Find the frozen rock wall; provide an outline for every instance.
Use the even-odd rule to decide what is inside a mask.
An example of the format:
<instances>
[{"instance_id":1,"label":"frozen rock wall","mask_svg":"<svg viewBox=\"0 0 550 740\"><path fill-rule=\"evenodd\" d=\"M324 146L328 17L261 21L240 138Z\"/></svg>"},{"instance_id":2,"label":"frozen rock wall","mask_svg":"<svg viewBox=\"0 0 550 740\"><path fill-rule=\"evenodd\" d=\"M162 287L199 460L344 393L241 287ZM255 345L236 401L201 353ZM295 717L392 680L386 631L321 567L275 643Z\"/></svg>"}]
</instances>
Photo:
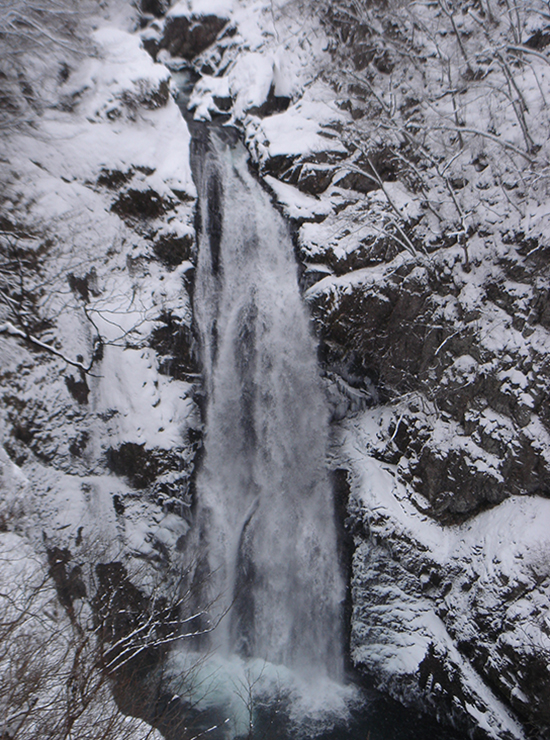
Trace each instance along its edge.
<instances>
[{"instance_id":1,"label":"frozen rock wall","mask_svg":"<svg viewBox=\"0 0 550 740\"><path fill-rule=\"evenodd\" d=\"M194 256L193 204L196 196L189 169L189 132L169 91L170 75L166 68L153 62L121 20L97 18L87 53L65 57L63 47L54 47L48 61L59 76L50 81L49 103L27 123L15 126L2 137L3 178L1 232L0 364L2 441L0 515L1 531L16 532L44 571L51 576L58 593L60 639L68 645L65 659L70 662L76 632L90 630L86 649L118 641L123 652L125 635L137 629L151 646L159 640L155 613L171 613L166 604L179 600L179 547L189 528L190 482L201 434L201 417L195 397L199 382L194 346L189 288ZM125 727L141 737L152 730L131 722ZM104 680L100 695L112 710L108 684ZM64 667L55 679L64 692ZM109 613L109 607L126 615L122 620ZM93 653L94 671L104 658ZM134 644L128 653L144 647Z\"/></svg>"},{"instance_id":2,"label":"frozen rock wall","mask_svg":"<svg viewBox=\"0 0 550 740\"><path fill-rule=\"evenodd\" d=\"M549 581L547 496L550 477L548 408L548 296L546 190L542 183L546 142L546 48L536 8L522 9L512 20L488 7L414 5L335 3L315 9L300 3L253 6L264 36L254 35L236 3L228 32L193 62L203 76L190 101L197 118L225 116L243 127L249 151L276 202L292 221L303 267L301 281L318 331L335 425L334 465L349 472L349 533L354 539L351 641L353 662L375 685L476 735L498 737L547 736L549 678L547 608ZM494 88L517 85L506 103L493 97ZM284 87L286 96L278 102L274 92ZM506 42L511 56L497 57ZM443 59L451 77L439 75ZM512 99L524 99L523 114Z\"/></svg>"}]
</instances>

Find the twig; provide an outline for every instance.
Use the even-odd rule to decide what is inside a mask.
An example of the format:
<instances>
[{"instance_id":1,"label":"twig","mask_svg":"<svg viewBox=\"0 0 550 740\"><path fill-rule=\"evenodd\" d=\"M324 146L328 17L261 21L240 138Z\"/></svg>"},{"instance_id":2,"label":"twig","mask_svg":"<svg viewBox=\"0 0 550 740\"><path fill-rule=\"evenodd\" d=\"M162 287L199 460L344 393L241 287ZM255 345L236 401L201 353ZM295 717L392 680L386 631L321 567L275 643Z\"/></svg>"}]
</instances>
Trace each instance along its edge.
<instances>
[{"instance_id":1,"label":"twig","mask_svg":"<svg viewBox=\"0 0 550 740\"><path fill-rule=\"evenodd\" d=\"M69 359L64 354L53 347L35 337L28 332L18 328L8 321L0 325L0 333L6 334L24 339L35 346L58 357L68 364L80 370L84 373L93 377L100 377L93 375L90 371L92 365L86 366L81 362Z\"/></svg>"}]
</instances>

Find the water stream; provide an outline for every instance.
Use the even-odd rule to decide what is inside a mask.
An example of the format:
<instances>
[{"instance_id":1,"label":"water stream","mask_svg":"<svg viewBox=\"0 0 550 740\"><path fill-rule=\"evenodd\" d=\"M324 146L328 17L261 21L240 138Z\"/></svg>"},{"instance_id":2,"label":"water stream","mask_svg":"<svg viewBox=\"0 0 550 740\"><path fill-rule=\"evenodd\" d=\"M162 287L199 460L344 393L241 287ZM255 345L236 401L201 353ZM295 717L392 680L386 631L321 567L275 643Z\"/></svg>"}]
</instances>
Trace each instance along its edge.
<instances>
[{"instance_id":1,"label":"water stream","mask_svg":"<svg viewBox=\"0 0 550 740\"><path fill-rule=\"evenodd\" d=\"M344 585L339 561L332 489L326 468L329 418L316 360L316 347L308 316L300 296L293 247L287 225L248 168L248 155L242 143L228 131L212 129L194 140L194 172L199 192L199 244L194 293L195 320L200 341L206 403L204 450L196 481L196 517L188 548L196 610L202 614L201 629L205 634L193 652L177 655L179 673L185 660L196 684L209 686L207 703L224 707L232 722L227 735L242 735L247 721L243 693L255 702L260 693L302 705L307 695L308 712L316 702L320 713L327 714L325 692L342 708L344 704L342 612Z\"/></svg>"},{"instance_id":2,"label":"water stream","mask_svg":"<svg viewBox=\"0 0 550 740\"><path fill-rule=\"evenodd\" d=\"M195 287L195 316L200 338L207 405L204 459L197 480L197 528L200 546L202 588L214 628L210 643L226 657L234 654L286 666L304 674L324 674L336 680L342 679L341 605L344 591L338 558L332 492L325 465L328 437L328 416L316 361L316 349L297 283L297 269L288 228L248 169L246 151L240 142L228 142L226 136L212 132L207 150L202 155L199 175L201 228Z\"/></svg>"},{"instance_id":3,"label":"water stream","mask_svg":"<svg viewBox=\"0 0 550 740\"><path fill-rule=\"evenodd\" d=\"M194 290L195 320L201 348L205 403L204 447L196 479L196 512L186 549L189 570L184 629L202 633L173 649L162 667L163 697L170 697L157 722L169 740L189 740L205 736L212 740L397 740L457 739L428 719L421 719L375 692L359 689L344 680L343 604L345 588L338 548L332 487L326 469L328 414L316 359L316 345L298 288L296 260L288 227L249 168L247 152L234 129L196 124L187 118L193 135L191 157L199 198L197 231L199 245ZM185 96L179 103L185 115Z\"/></svg>"}]
</instances>

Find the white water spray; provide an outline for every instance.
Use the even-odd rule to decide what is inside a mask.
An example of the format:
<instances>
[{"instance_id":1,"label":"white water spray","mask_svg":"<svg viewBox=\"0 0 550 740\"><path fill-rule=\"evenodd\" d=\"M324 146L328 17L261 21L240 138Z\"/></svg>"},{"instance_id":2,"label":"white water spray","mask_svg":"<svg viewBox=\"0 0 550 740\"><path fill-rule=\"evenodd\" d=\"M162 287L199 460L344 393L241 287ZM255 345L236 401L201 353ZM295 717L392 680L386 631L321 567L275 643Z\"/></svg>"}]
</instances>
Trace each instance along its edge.
<instances>
[{"instance_id":1,"label":"white water spray","mask_svg":"<svg viewBox=\"0 0 550 740\"><path fill-rule=\"evenodd\" d=\"M324 463L329 429L327 410L318 374L315 344L299 293L293 247L287 226L248 169L246 151L240 143L229 145L215 132L201 152L198 176L201 228L195 290L195 315L200 336L207 402L204 458L197 479L197 548L201 557L202 598L208 603L213 630L210 647L224 657L256 658L291 668L301 675L322 675L338 681L342 676L341 606L343 586L338 559L332 492Z\"/></svg>"}]
</instances>

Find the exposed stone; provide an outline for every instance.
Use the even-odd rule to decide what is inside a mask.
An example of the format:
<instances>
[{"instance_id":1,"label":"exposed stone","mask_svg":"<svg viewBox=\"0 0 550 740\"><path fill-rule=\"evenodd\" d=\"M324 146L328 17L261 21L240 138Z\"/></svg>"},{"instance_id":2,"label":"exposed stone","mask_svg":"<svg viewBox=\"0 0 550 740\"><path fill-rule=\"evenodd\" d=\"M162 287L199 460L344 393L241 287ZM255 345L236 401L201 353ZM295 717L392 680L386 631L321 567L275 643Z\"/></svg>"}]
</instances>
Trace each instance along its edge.
<instances>
[{"instance_id":1,"label":"exposed stone","mask_svg":"<svg viewBox=\"0 0 550 740\"><path fill-rule=\"evenodd\" d=\"M170 0L140 0L140 9L143 14L147 14L152 15L156 17L160 17L164 15L168 10L170 6Z\"/></svg>"},{"instance_id":2,"label":"exposed stone","mask_svg":"<svg viewBox=\"0 0 550 740\"><path fill-rule=\"evenodd\" d=\"M154 110L166 106L170 98L170 79L168 74L165 79L160 80L139 79L134 81L131 88L118 93L108 100L96 114L100 117L104 115L109 121L116 121L126 118L132 121L136 120L140 109Z\"/></svg>"},{"instance_id":3,"label":"exposed stone","mask_svg":"<svg viewBox=\"0 0 550 740\"><path fill-rule=\"evenodd\" d=\"M169 450L158 448L146 448L145 444L127 442L116 448L109 448L106 454L106 461L111 470L118 475L125 476L134 488L143 489L151 485L159 476L169 471L181 471L187 469L187 463L183 455L177 449Z\"/></svg>"},{"instance_id":4,"label":"exposed stone","mask_svg":"<svg viewBox=\"0 0 550 740\"><path fill-rule=\"evenodd\" d=\"M159 49L167 49L172 56L191 60L211 45L227 23L227 19L210 14L201 16L191 15L170 15L166 18L163 35L159 45Z\"/></svg>"},{"instance_id":5,"label":"exposed stone","mask_svg":"<svg viewBox=\"0 0 550 740\"><path fill-rule=\"evenodd\" d=\"M158 194L155 190L148 188L143 190L130 188L120 194L111 206L111 210L122 218L152 219L160 217L169 210L174 208L175 204L169 199Z\"/></svg>"},{"instance_id":6,"label":"exposed stone","mask_svg":"<svg viewBox=\"0 0 550 740\"><path fill-rule=\"evenodd\" d=\"M512 711L526 724L538 727L536 737L550 738L548 707L550 673L547 662L547 630L544 619L550 586L547 563L541 553L515 550L508 559L483 538L484 529L463 528L446 554L428 538L423 542L421 520L404 530L399 522L394 520L390 509L380 507L373 512L356 498L353 486L349 506L355 537L352 583L353 610L351 644L353 658L357 666L374 678L374 684L399 699L451 720L462 731L475 737L486 737L477 724L480 711L490 737L523 737L523 732ZM507 534L506 519L496 519L490 534L500 543ZM518 516L517 525L524 528L527 521ZM461 536L469 543L460 545Z\"/></svg>"},{"instance_id":7,"label":"exposed stone","mask_svg":"<svg viewBox=\"0 0 550 740\"><path fill-rule=\"evenodd\" d=\"M473 322L497 307L506 315L530 312L535 299L529 285L500 287L490 283L482 303L474 304L461 293L455 298L447 278L433 265L420 258L396 257L385 276L351 282L328 281L323 291L314 286L308 293L320 334L330 352L326 359L328 369L339 373L334 358L357 357L365 375L376 380L382 400L397 394L420 392L429 408L431 403L447 415L435 427L429 413L396 410L393 425L379 431L383 441L372 449L374 456L400 466L404 478L425 500L422 509L443 522L459 521L514 494L549 495L550 459L531 430L538 413L542 423L548 423L541 400L547 398L548 372L545 361L533 354L526 364L523 356L505 357L489 349L475 332ZM475 319L471 319L473 305L479 305ZM496 303L486 303L490 294ZM534 361L538 370L532 371Z\"/></svg>"},{"instance_id":8,"label":"exposed stone","mask_svg":"<svg viewBox=\"0 0 550 740\"><path fill-rule=\"evenodd\" d=\"M110 170L103 167L97 180L98 185L107 187L110 189L117 189L129 182L133 176L134 173L132 169L125 172L118 170Z\"/></svg>"},{"instance_id":9,"label":"exposed stone","mask_svg":"<svg viewBox=\"0 0 550 740\"><path fill-rule=\"evenodd\" d=\"M73 613L73 601L76 599L81 599L85 597L87 593L86 587L82 575L82 569L80 565L75 565L69 569L69 564L72 559L72 553L66 548L54 547L47 549L49 568L49 574L52 578L56 586L57 595L62 606L71 614Z\"/></svg>"},{"instance_id":10,"label":"exposed stone","mask_svg":"<svg viewBox=\"0 0 550 740\"><path fill-rule=\"evenodd\" d=\"M189 375L196 375L199 371L196 341L190 328L176 317L168 313L164 313L158 318L159 326L154 329L149 338L149 344L159 354L159 373L182 380L188 379Z\"/></svg>"},{"instance_id":11,"label":"exposed stone","mask_svg":"<svg viewBox=\"0 0 550 740\"><path fill-rule=\"evenodd\" d=\"M185 261L190 259L192 249L194 242L193 236L190 233L183 236L166 234L163 234L155 240L153 246L153 250L158 258L168 267L175 267Z\"/></svg>"},{"instance_id":12,"label":"exposed stone","mask_svg":"<svg viewBox=\"0 0 550 740\"><path fill-rule=\"evenodd\" d=\"M100 293L97 280L97 272L93 266L84 276L80 277L71 273L68 274L67 278L72 291L86 303L90 301L90 295L94 296L98 296Z\"/></svg>"},{"instance_id":13,"label":"exposed stone","mask_svg":"<svg viewBox=\"0 0 550 740\"><path fill-rule=\"evenodd\" d=\"M80 404L88 404L89 389L85 373L80 370L80 379L76 378L71 374L65 375L65 382L69 391L75 400Z\"/></svg>"}]
</instances>

